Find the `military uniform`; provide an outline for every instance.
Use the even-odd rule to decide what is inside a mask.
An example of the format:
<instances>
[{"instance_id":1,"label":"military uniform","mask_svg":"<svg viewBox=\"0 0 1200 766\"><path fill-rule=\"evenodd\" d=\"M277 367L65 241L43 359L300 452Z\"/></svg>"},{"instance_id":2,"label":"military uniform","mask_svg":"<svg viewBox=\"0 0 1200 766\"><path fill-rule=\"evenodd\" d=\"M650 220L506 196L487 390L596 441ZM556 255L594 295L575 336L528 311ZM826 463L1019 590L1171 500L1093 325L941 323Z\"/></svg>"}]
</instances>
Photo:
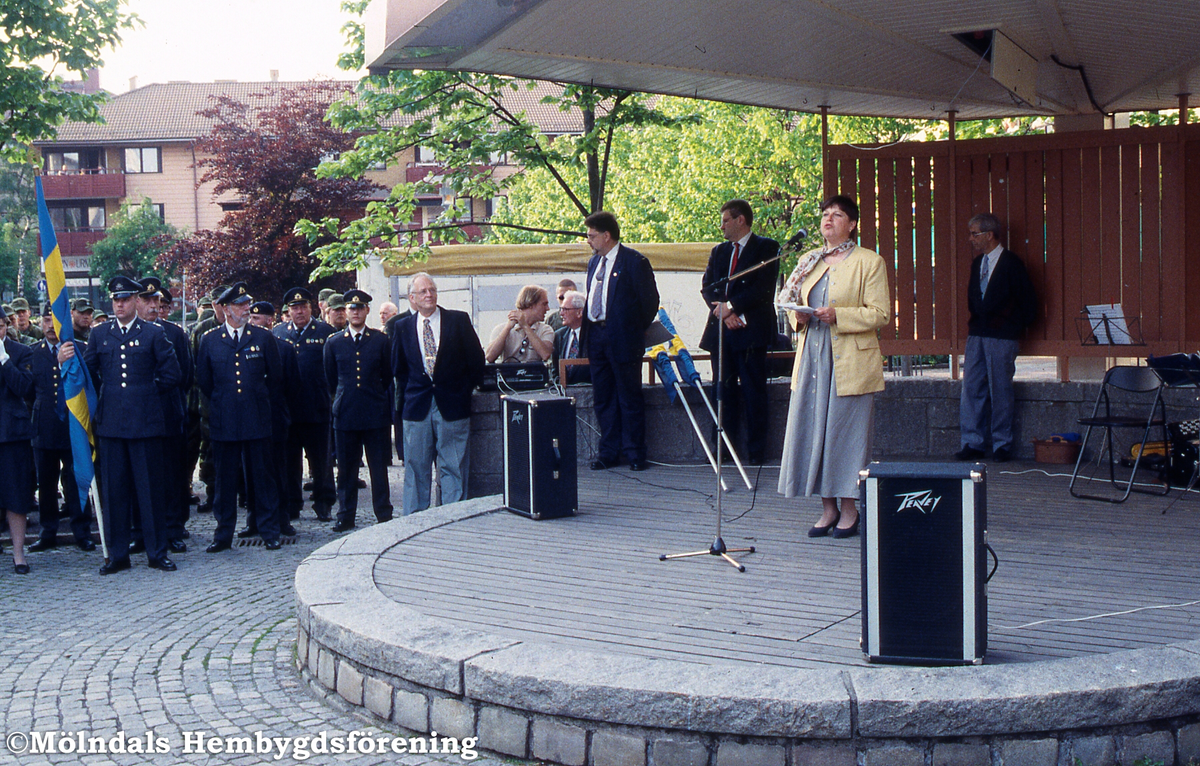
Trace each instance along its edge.
<instances>
[{"instance_id":1,"label":"military uniform","mask_svg":"<svg viewBox=\"0 0 1200 766\"><path fill-rule=\"evenodd\" d=\"M267 330L248 324L236 332L240 336L236 341L228 323L206 333L201 340L196 365L196 374L201 391L209 400L209 437L211 441L215 473L213 511L218 525L209 552L217 552L231 545L236 526L236 498L238 481L244 462L247 481L254 483L255 503L251 509L260 535L270 548L279 548L278 494L270 463L272 416L271 390L280 384L282 364L276 343ZM230 293L246 287L240 282L222 297L223 302L230 302Z\"/></svg>"},{"instance_id":2,"label":"military uniform","mask_svg":"<svg viewBox=\"0 0 1200 766\"><path fill-rule=\"evenodd\" d=\"M332 406L334 437L338 469L338 524L335 531L354 527L358 496L358 468L365 450L372 492L373 509L378 521L389 521L393 515L386 467L390 454L390 413L388 387L391 380L391 347L385 332L364 327L358 339L352 327L330 336L324 348L325 379L334 393ZM369 303L369 296L356 290L346 293L347 302L358 300L354 293L361 293Z\"/></svg>"},{"instance_id":3,"label":"military uniform","mask_svg":"<svg viewBox=\"0 0 1200 766\"><path fill-rule=\"evenodd\" d=\"M105 575L129 567L130 524L135 507L139 515L148 559L152 567L169 570L176 568L166 555L165 502L162 491L163 439L168 433L162 395L178 386L183 377L173 347L160 326L136 318L123 330L117 318L94 328L83 358L98 389L98 405L92 422L99 441L99 479L110 562L101 570ZM131 297L141 290L139 283L124 277L115 277L108 286L115 297Z\"/></svg>"},{"instance_id":4,"label":"military uniform","mask_svg":"<svg viewBox=\"0 0 1200 766\"><path fill-rule=\"evenodd\" d=\"M27 403L34 391L32 351L7 335L0 343L4 350L4 360L0 362L0 463L3 467L3 478L0 482L0 510L25 516L30 508L33 497L33 485L30 479L33 473L31 442L34 432Z\"/></svg>"},{"instance_id":5,"label":"military uniform","mask_svg":"<svg viewBox=\"0 0 1200 766\"><path fill-rule=\"evenodd\" d=\"M164 478L166 489L167 533L168 540L177 546L185 538L185 526L190 516L189 503L191 491L191 474L187 472L187 442L188 396L194 384L194 369L187 335L179 325L160 319L158 323L163 329L172 345L180 363L182 379L174 389L163 393L164 410L167 414L168 437L163 445L166 459Z\"/></svg>"},{"instance_id":6,"label":"military uniform","mask_svg":"<svg viewBox=\"0 0 1200 766\"><path fill-rule=\"evenodd\" d=\"M214 496L214 470L211 455L211 443L209 437L209 418L208 401L196 385L193 390L192 401L189 406L189 416L193 425L189 431L188 455L195 454L199 467L199 477L206 489L206 499L198 510L203 511L211 510ZM198 322L192 329L190 338L193 362L198 358L200 340L209 331L222 323L216 318L215 311L210 310L201 315ZM214 302L228 290L229 286L223 285L215 288L209 300Z\"/></svg>"},{"instance_id":7,"label":"military uniform","mask_svg":"<svg viewBox=\"0 0 1200 766\"><path fill-rule=\"evenodd\" d=\"M76 544L85 550L93 550L95 546L91 539L90 522L90 504L86 510L81 504L79 490L75 478L66 405L63 396L61 371L57 356L57 346L44 339L32 347L35 398L33 412L34 435L32 443L37 474L39 520L42 528L39 540L29 550L34 551L56 547L59 522L58 486L61 480L63 504L68 515ZM76 352L80 357L87 346L76 338Z\"/></svg>"},{"instance_id":8,"label":"military uniform","mask_svg":"<svg viewBox=\"0 0 1200 766\"><path fill-rule=\"evenodd\" d=\"M313 317L302 329L291 322L276 326L273 331L275 335L291 344L296 354L301 384L296 394L290 431L287 459L287 486L282 496L292 518L297 517L303 504L303 456L307 455L310 474L313 480L313 508L319 520L328 520L331 508L337 496L334 488L330 444L331 398L325 380L323 354L326 341L335 331L330 325Z\"/></svg>"}]
</instances>

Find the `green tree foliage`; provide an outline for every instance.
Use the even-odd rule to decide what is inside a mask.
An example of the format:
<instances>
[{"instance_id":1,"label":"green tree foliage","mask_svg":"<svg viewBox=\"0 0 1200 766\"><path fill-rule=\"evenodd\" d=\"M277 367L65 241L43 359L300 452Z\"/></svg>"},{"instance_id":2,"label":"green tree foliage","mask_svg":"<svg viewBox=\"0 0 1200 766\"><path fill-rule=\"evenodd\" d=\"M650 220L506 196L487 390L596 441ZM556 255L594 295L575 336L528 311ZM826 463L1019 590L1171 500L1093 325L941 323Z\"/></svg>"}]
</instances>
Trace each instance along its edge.
<instances>
[{"instance_id":1,"label":"green tree foliage","mask_svg":"<svg viewBox=\"0 0 1200 766\"><path fill-rule=\"evenodd\" d=\"M53 135L56 126L67 120L90 122L100 121L98 106L103 100L103 94L86 94L62 89L62 71L80 73L102 64L102 53L120 42L122 32L140 22L137 16L121 12L126 0L88 0L84 2L61 2L21 0L0 0L0 13L3 17L3 33L0 38L0 145L9 156L20 156L24 151L21 145Z\"/></svg>"},{"instance_id":2,"label":"green tree foliage","mask_svg":"<svg viewBox=\"0 0 1200 766\"><path fill-rule=\"evenodd\" d=\"M37 235L37 220L36 197L34 182L35 166L28 162L15 162L0 156L0 294L25 297L33 303L38 298L36 285L40 277L40 252Z\"/></svg>"},{"instance_id":3,"label":"green tree foliage","mask_svg":"<svg viewBox=\"0 0 1200 766\"><path fill-rule=\"evenodd\" d=\"M114 223L107 229L105 238L92 246L90 262L92 274L97 276L101 285L118 274L137 278L156 276L164 280L172 274L156 264L158 256L174 243L180 234L175 228L164 222L147 197L139 203L125 203L114 218Z\"/></svg>"},{"instance_id":4,"label":"green tree foliage","mask_svg":"<svg viewBox=\"0 0 1200 766\"><path fill-rule=\"evenodd\" d=\"M711 241L719 238L719 207L727 200L740 197L749 200L756 212L756 230L786 240L798 227L813 225L821 187L819 118L809 114L679 98L662 98L656 107L666 115L692 118L688 124L670 127L647 126L624 132L613 148L613 171L608 182L607 205L621 220L624 240L650 242ZM559 197L543 171L535 167L510 180L511 189L507 204L501 207L494 219L537 227L579 229L582 215ZM539 234L498 228L491 234L496 241L546 241Z\"/></svg>"}]
</instances>

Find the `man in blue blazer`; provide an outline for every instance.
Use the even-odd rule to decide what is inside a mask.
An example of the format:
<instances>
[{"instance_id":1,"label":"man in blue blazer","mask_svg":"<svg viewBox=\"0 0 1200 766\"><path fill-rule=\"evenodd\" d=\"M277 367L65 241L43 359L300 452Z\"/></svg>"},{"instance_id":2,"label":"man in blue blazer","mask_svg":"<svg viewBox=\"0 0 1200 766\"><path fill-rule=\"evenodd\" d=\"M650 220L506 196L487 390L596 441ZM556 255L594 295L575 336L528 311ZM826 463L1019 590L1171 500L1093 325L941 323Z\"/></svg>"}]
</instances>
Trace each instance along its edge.
<instances>
[{"instance_id":1,"label":"man in blue blazer","mask_svg":"<svg viewBox=\"0 0 1200 766\"><path fill-rule=\"evenodd\" d=\"M173 572L177 568L167 555L165 500L161 478L164 470L162 442L168 433L162 395L178 386L183 376L175 351L162 328L137 318L135 296L143 290L140 284L127 276L116 276L108 284L114 310L114 319L93 328L83 357L99 393L93 423L98 442L99 471L98 476L110 560L99 570L102 576L130 569L131 520L136 507L150 568ZM60 362L75 355L73 344L63 344L60 350Z\"/></svg>"},{"instance_id":2,"label":"man in blue blazer","mask_svg":"<svg viewBox=\"0 0 1200 766\"><path fill-rule=\"evenodd\" d=\"M365 326L372 296L361 290L354 289L343 294L348 316L348 328L330 337L324 348L324 370L329 389L334 392L332 405L335 448L337 463L338 520L332 531L340 533L354 529L358 497L359 465L365 451L372 493L373 510L378 522L390 521L393 515L387 469L391 448L389 434L391 415L389 389L392 379L391 345L384 331Z\"/></svg>"},{"instance_id":3,"label":"man in blue blazer","mask_svg":"<svg viewBox=\"0 0 1200 766\"><path fill-rule=\"evenodd\" d=\"M727 241L713 248L702 281L702 294L710 312L699 347L713 355L714 382L722 403L723 425L732 438L736 438L741 424L739 401L745 412L746 450L750 464L760 465L764 462L768 424L766 352L778 334L774 295L779 267L777 261L736 280L724 282L727 277L775 257L779 250L778 242L752 233L753 212L748 202L735 198L721 207L721 230ZM722 363L718 354L723 329L725 358Z\"/></svg>"},{"instance_id":4,"label":"man in blue blazer","mask_svg":"<svg viewBox=\"0 0 1200 766\"><path fill-rule=\"evenodd\" d=\"M634 472L647 468L645 440L644 407L640 367L645 351L645 333L657 315L659 296L652 267L647 259L635 250L620 244L620 230L615 216L604 211L590 214L585 220L588 241L595 254L588 264L587 297L583 333L589 356L596 414L601 430L597 457L590 465L594 471L617 466L623 453Z\"/></svg>"},{"instance_id":5,"label":"man in blue blazer","mask_svg":"<svg viewBox=\"0 0 1200 766\"><path fill-rule=\"evenodd\" d=\"M284 295L284 304L290 308L291 321L274 327L273 334L293 345L303 384L298 388L291 417L287 455L287 485L280 494L291 519L298 519L303 502L303 460L306 455L313 484L312 494L313 510L318 520L329 521L332 505L336 498L330 449L331 394L325 384L323 359L324 345L329 337L336 332L332 326L313 316L312 294L305 288L296 286Z\"/></svg>"},{"instance_id":6,"label":"man in blue blazer","mask_svg":"<svg viewBox=\"0 0 1200 766\"><path fill-rule=\"evenodd\" d=\"M244 466L246 481L254 484L255 504L247 510L254 515L256 527L268 550L277 550L281 547L277 489L270 458L272 427L272 394L281 380L282 364L275 339L269 331L248 323L251 298L245 282L238 282L217 300L225 307L225 323L208 331L201 339L196 365L197 380L201 390L210 400L210 437L215 470L213 511L217 524L213 541L205 550L212 554L231 548L237 519L237 485Z\"/></svg>"},{"instance_id":7,"label":"man in blue blazer","mask_svg":"<svg viewBox=\"0 0 1200 766\"><path fill-rule=\"evenodd\" d=\"M398 321L392 345L392 362L403 421L405 472L403 503L405 515L429 508L432 464L436 453L442 502L448 504L466 498L469 463L468 445L472 394L482 379L485 365L482 346L467 313L438 307L437 286L428 274L420 273L410 279L408 290L409 302L417 312Z\"/></svg>"},{"instance_id":8,"label":"man in blue blazer","mask_svg":"<svg viewBox=\"0 0 1200 766\"><path fill-rule=\"evenodd\" d=\"M75 477L68 422L62 392L62 377L57 355L59 340L52 321L51 304L47 303L43 319L44 339L32 346L35 396L33 415L34 434L32 443L37 471L39 519L42 527L40 538L27 549L34 552L56 548L60 514L58 499L58 489L61 480L62 499L77 546L84 551L96 550L90 531L90 514L82 507ZM85 348L85 342L75 341L79 349Z\"/></svg>"}]
</instances>

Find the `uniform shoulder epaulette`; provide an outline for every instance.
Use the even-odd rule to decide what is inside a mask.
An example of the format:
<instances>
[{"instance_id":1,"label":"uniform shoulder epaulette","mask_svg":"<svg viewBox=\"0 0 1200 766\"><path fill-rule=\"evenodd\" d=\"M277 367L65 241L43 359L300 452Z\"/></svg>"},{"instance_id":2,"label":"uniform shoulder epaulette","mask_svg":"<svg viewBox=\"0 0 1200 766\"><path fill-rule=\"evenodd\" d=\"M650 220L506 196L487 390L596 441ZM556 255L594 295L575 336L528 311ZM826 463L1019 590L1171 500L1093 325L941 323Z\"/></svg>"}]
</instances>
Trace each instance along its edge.
<instances>
[{"instance_id":1,"label":"uniform shoulder epaulette","mask_svg":"<svg viewBox=\"0 0 1200 766\"><path fill-rule=\"evenodd\" d=\"M201 333L200 337L203 337L212 332L216 330L220 329L221 325L216 325L216 326L209 328L205 330Z\"/></svg>"}]
</instances>

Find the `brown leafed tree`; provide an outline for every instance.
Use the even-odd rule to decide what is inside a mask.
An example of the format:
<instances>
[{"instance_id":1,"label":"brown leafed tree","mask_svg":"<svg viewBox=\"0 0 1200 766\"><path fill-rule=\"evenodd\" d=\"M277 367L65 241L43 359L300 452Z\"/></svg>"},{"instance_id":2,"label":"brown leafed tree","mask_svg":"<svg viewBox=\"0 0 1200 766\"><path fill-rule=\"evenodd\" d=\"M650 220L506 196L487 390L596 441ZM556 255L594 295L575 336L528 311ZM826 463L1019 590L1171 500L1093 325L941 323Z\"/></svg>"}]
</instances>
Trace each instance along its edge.
<instances>
[{"instance_id":1,"label":"brown leafed tree","mask_svg":"<svg viewBox=\"0 0 1200 766\"><path fill-rule=\"evenodd\" d=\"M190 281L208 290L214 285L245 281L256 297L277 303L288 288L309 283L309 275L319 262L310 252L322 242L311 244L293 232L297 220L336 216L345 221L360 216L366 199L382 187L362 178L318 178L313 170L325 159L354 147L354 136L331 126L323 119L331 102L347 93L345 86L332 83L313 83L298 87L272 87L249 96L246 102L227 96L216 97L212 106L198 113L214 121L213 129L196 144L203 157L195 164L204 171L199 183L212 183L214 197L232 193L237 200L221 219L219 229L198 231L179 241L160 256L159 263L166 268L185 271ZM339 275L328 286L342 287L341 282L353 283L353 275Z\"/></svg>"}]
</instances>

